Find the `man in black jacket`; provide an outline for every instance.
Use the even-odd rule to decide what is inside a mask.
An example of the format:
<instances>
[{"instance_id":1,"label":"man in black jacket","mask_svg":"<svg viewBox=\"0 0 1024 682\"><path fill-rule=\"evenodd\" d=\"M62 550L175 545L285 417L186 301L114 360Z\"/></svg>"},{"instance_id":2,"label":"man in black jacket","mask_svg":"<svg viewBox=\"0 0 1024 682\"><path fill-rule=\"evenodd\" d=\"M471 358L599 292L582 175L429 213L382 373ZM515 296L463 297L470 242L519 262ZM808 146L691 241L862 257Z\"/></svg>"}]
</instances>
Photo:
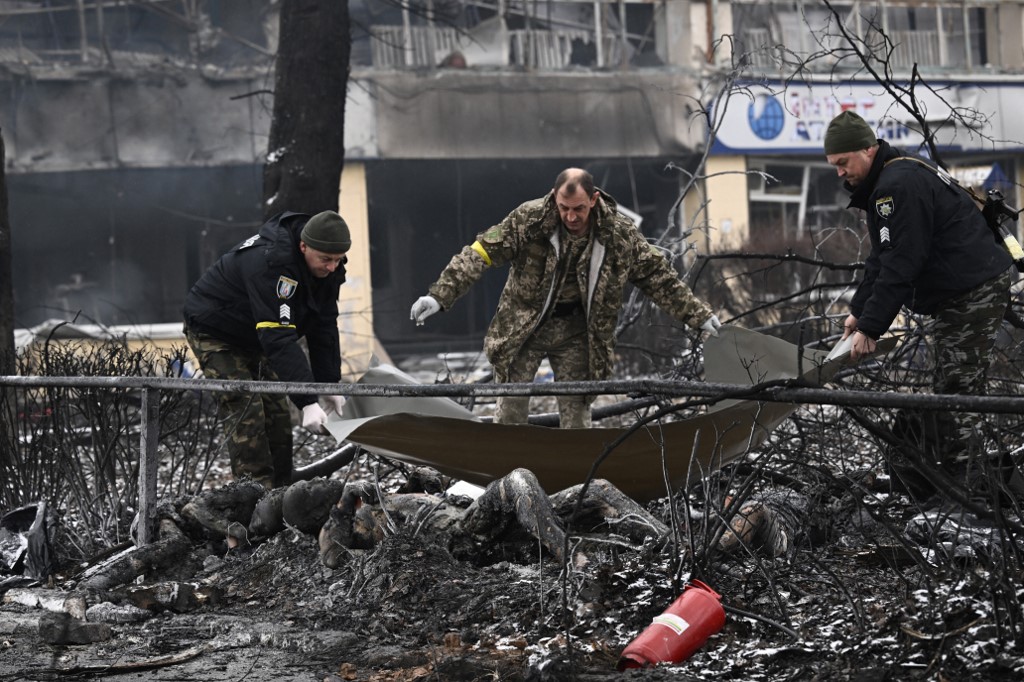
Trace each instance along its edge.
<instances>
[{"instance_id":1,"label":"man in black jacket","mask_svg":"<svg viewBox=\"0 0 1024 682\"><path fill-rule=\"evenodd\" d=\"M333 383L340 381L340 344L337 324L339 287L345 280L345 255L351 245L350 232L344 220L332 210L313 215L285 212L270 219L257 233L223 255L195 284L186 297L184 312L186 337L207 378L219 379ZM289 485L292 472L292 421L286 397L279 394L243 394L221 393L221 408L233 476L248 475L268 488ZM327 414L313 394L291 394L290 398L302 412L302 425L315 433L325 433ZM345 399L341 395L323 397L326 407L340 415ZM309 360L298 341L305 337Z\"/></svg>"},{"instance_id":2,"label":"man in black jacket","mask_svg":"<svg viewBox=\"0 0 1024 682\"><path fill-rule=\"evenodd\" d=\"M889 327L902 307L934 318L935 369L932 382L935 393L981 394L996 335L1009 301L1009 289L1013 281L1011 256L995 239L978 206L948 175L930 162L904 154L876 136L874 130L855 112L845 110L830 122L823 141L827 162L835 167L851 197L850 207L865 211L871 243L864 276L851 302L851 311L844 323L844 338L852 334L851 358L855 361L874 352L877 340ZM967 445L980 442L976 419L959 413L939 415L941 443L933 444L935 456L943 463L967 458Z\"/></svg>"}]
</instances>

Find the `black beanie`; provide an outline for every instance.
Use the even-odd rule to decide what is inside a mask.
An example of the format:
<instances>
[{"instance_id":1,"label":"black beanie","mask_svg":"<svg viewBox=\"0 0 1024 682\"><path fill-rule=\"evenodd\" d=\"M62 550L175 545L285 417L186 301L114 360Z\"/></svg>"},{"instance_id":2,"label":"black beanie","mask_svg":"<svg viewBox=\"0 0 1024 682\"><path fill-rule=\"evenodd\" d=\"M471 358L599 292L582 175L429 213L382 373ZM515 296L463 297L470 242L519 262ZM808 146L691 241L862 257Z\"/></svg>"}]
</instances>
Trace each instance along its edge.
<instances>
[{"instance_id":1,"label":"black beanie","mask_svg":"<svg viewBox=\"0 0 1024 682\"><path fill-rule=\"evenodd\" d=\"M337 213L333 211L323 211L310 218L301 231L300 238L309 247L322 252L332 254L346 253L351 248L351 240L349 228L343 218Z\"/></svg>"},{"instance_id":2,"label":"black beanie","mask_svg":"<svg viewBox=\"0 0 1024 682\"><path fill-rule=\"evenodd\" d=\"M877 137L875 131L868 125L866 121L853 111L847 110L834 117L827 128L824 138L824 152L826 156L856 151L869 148L877 143Z\"/></svg>"}]
</instances>

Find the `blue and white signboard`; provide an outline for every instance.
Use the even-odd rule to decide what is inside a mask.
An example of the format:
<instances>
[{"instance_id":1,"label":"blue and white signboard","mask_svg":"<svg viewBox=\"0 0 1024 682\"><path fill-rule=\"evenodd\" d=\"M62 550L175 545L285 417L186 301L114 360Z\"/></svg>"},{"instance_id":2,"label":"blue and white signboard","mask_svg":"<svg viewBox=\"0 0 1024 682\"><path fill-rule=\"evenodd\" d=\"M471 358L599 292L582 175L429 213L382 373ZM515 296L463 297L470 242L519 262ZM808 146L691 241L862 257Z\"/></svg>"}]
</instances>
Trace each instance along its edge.
<instances>
[{"instance_id":1,"label":"blue and white signboard","mask_svg":"<svg viewBox=\"0 0 1024 682\"><path fill-rule=\"evenodd\" d=\"M713 121L721 120L711 151L720 154L785 154L822 155L822 141L827 126L833 117L845 110L854 110L876 129L878 137L909 151L916 151L923 141L918 122L876 83L800 84L762 82L737 84L735 93L723 102L724 110L711 112ZM942 150L1024 150L1024 124L999 115L1002 110L1024 107L1024 87L1019 83L994 83L982 85L973 82L958 84L931 84L938 94L918 85L915 94ZM952 107L980 114L975 128L950 124L948 119ZM1002 118L1009 119L1010 131L1002 125Z\"/></svg>"}]
</instances>

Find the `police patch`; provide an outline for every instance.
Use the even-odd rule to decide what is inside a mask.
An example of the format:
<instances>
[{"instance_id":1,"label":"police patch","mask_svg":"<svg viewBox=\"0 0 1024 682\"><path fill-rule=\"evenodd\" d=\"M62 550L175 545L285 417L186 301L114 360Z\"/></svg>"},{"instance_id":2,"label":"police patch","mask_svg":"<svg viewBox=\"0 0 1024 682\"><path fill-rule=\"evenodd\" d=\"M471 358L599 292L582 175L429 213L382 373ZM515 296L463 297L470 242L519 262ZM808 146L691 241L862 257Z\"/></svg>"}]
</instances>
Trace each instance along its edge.
<instances>
[{"instance_id":1,"label":"police patch","mask_svg":"<svg viewBox=\"0 0 1024 682\"><path fill-rule=\"evenodd\" d=\"M284 276L280 276L277 285L277 295L279 299L288 299L293 296L297 288L298 282L295 280Z\"/></svg>"},{"instance_id":2,"label":"police patch","mask_svg":"<svg viewBox=\"0 0 1024 682\"><path fill-rule=\"evenodd\" d=\"M887 218L893 215L895 208L892 196L888 196L877 199L875 203L875 208L878 215L884 218Z\"/></svg>"}]
</instances>

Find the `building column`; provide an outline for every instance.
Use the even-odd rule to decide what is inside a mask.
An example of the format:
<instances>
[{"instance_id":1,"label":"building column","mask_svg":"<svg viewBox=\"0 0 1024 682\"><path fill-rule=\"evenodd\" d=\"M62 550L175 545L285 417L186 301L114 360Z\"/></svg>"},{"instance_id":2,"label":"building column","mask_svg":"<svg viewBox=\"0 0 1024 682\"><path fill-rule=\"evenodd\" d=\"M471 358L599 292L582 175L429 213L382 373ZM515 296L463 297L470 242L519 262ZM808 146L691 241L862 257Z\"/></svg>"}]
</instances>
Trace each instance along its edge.
<instances>
[{"instance_id":1,"label":"building column","mask_svg":"<svg viewBox=\"0 0 1024 682\"><path fill-rule=\"evenodd\" d=\"M698 249L705 253L739 250L749 238L749 205L745 157L732 155L708 156L705 169L704 193L707 234L703 243L697 242ZM685 205L687 216L692 217L700 209L695 198L688 197Z\"/></svg>"},{"instance_id":2,"label":"building column","mask_svg":"<svg viewBox=\"0 0 1024 682\"><path fill-rule=\"evenodd\" d=\"M350 230L353 245L347 254L346 281L340 290L338 304L339 311L338 322L342 359L342 381L353 382L362 376L369 367L373 356L383 362L391 362L374 334L370 257L370 231L368 221L368 209L366 171L365 164L358 162L346 162L341 177L339 195L339 213L345 220Z\"/></svg>"}]
</instances>

